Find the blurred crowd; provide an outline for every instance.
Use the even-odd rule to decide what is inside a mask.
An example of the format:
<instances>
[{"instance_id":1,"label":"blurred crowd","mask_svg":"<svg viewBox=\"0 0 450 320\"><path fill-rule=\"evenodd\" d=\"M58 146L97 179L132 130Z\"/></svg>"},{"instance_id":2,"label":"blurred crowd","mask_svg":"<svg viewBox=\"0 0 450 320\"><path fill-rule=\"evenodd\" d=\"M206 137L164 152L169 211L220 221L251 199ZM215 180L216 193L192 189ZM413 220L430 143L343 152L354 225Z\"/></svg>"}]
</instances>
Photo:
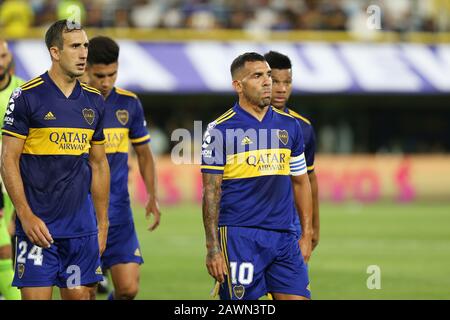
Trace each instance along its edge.
<instances>
[{"instance_id":1,"label":"blurred crowd","mask_svg":"<svg viewBox=\"0 0 450 320\"><path fill-rule=\"evenodd\" d=\"M17 34L26 34L27 29L34 26L46 26L58 19L79 14L83 24L90 27L141 28L187 28L204 30L217 29L268 30L342 30L355 31L366 23L368 17L367 8L371 5L377 5L380 9L381 30L402 32L413 31L450 31L450 0L444 0L133 0L129 1L119 0L0 0L0 26Z\"/></svg>"}]
</instances>

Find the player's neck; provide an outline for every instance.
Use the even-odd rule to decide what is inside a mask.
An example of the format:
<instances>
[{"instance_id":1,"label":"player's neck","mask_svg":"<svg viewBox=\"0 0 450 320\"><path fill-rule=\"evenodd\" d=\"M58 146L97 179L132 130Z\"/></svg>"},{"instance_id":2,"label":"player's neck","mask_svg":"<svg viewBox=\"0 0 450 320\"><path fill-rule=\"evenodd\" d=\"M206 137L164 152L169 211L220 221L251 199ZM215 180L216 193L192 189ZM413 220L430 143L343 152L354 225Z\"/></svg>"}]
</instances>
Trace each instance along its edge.
<instances>
[{"instance_id":1,"label":"player's neck","mask_svg":"<svg viewBox=\"0 0 450 320\"><path fill-rule=\"evenodd\" d=\"M73 91L74 88L76 83L76 77L72 77L68 75L67 75L58 67L54 65L52 65L52 66L48 72L49 76L51 79L62 92L66 97L69 97Z\"/></svg>"},{"instance_id":2,"label":"player's neck","mask_svg":"<svg viewBox=\"0 0 450 320\"><path fill-rule=\"evenodd\" d=\"M111 90L104 95L102 92L102 95L104 100L105 100L111 95L112 91L113 90L115 89L113 89Z\"/></svg>"},{"instance_id":3,"label":"player's neck","mask_svg":"<svg viewBox=\"0 0 450 320\"><path fill-rule=\"evenodd\" d=\"M0 81L0 91L4 90L9 84L11 79L11 76L7 73L6 73L4 78L1 80Z\"/></svg>"},{"instance_id":4,"label":"player's neck","mask_svg":"<svg viewBox=\"0 0 450 320\"><path fill-rule=\"evenodd\" d=\"M268 109L268 105L262 108L257 105L252 104L246 100L240 100L239 103L242 109L243 109L250 114L255 117L258 121L262 121Z\"/></svg>"}]
</instances>

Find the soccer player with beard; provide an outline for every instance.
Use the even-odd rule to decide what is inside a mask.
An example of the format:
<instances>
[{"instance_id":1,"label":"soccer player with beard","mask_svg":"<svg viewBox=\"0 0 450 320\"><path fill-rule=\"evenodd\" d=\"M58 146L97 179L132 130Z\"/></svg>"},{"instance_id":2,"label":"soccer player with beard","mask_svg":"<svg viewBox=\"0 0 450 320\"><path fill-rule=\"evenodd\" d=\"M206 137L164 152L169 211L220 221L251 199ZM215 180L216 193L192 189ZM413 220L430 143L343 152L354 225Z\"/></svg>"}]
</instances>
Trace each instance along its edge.
<instances>
[{"instance_id":1,"label":"soccer player with beard","mask_svg":"<svg viewBox=\"0 0 450 320\"><path fill-rule=\"evenodd\" d=\"M228 111L209 125L204 137L202 148L203 204L203 217L207 247L206 264L209 273L220 285L219 292L221 299L257 299L268 293L281 300L299 300L310 299L308 271L306 265L311 253L312 217L312 200L304 153L304 144L301 127L294 117L270 106L272 90L271 70L264 57L256 53L246 53L237 57L231 65L232 84L240 100ZM293 221L295 206L300 217L302 232L299 247Z\"/></svg>"}]
</instances>

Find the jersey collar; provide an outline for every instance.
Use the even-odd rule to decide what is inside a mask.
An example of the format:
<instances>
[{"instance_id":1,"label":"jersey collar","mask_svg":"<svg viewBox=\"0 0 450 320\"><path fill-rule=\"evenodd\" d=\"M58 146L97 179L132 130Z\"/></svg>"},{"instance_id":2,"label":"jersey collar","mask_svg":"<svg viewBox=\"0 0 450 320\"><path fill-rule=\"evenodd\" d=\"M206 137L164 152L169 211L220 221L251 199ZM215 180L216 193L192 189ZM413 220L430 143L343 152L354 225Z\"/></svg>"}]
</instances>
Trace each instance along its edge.
<instances>
[{"instance_id":1,"label":"jersey collar","mask_svg":"<svg viewBox=\"0 0 450 320\"><path fill-rule=\"evenodd\" d=\"M235 111L237 113L241 115L246 118L250 119L258 123L264 123L270 119L272 118L273 111L272 108L274 107L270 106L269 106L267 111L265 115L261 121L260 121L241 107L238 102L236 102L233 108Z\"/></svg>"},{"instance_id":2,"label":"jersey collar","mask_svg":"<svg viewBox=\"0 0 450 320\"><path fill-rule=\"evenodd\" d=\"M69 96L70 97L66 97L60 89L49 76L48 71L41 75L41 78L53 88L58 97L66 99L74 100L78 98L81 92L81 86L79 82L79 80L76 80L75 86L72 92Z\"/></svg>"},{"instance_id":3,"label":"jersey collar","mask_svg":"<svg viewBox=\"0 0 450 320\"><path fill-rule=\"evenodd\" d=\"M111 103L115 101L116 100L118 95L116 91L116 87L113 87L113 88L108 96L105 100L105 102Z\"/></svg>"}]
</instances>

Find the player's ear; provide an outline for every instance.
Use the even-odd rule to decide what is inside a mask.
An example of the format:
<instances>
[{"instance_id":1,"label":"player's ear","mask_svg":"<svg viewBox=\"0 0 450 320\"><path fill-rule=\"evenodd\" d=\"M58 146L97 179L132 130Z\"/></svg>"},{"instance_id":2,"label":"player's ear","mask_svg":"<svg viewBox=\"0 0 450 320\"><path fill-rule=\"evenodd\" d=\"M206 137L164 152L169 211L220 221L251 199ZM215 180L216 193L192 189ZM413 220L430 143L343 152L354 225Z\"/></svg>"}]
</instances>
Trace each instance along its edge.
<instances>
[{"instance_id":1,"label":"player's ear","mask_svg":"<svg viewBox=\"0 0 450 320\"><path fill-rule=\"evenodd\" d=\"M59 61L60 55L60 51L58 47L56 46L52 46L52 48L51 46L49 50L50 52L51 58L54 60Z\"/></svg>"},{"instance_id":2,"label":"player's ear","mask_svg":"<svg viewBox=\"0 0 450 320\"><path fill-rule=\"evenodd\" d=\"M242 91L242 82L238 80L233 80L232 84L234 88L234 89L237 93L241 93Z\"/></svg>"}]
</instances>

